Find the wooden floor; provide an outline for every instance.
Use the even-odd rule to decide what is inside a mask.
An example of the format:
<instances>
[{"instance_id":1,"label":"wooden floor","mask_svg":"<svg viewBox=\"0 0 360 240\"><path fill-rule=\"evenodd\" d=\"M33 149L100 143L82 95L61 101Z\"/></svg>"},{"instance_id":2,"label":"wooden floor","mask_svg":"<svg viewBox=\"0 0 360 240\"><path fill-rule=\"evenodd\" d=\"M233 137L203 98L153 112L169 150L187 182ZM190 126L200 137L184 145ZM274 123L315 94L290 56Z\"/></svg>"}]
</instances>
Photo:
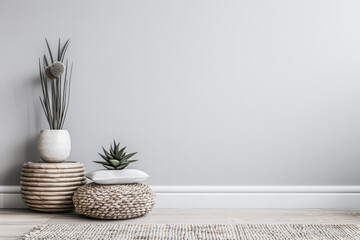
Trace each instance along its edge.
<instances>
[{"instance_id":1,"label":"wooden floor","mask_svg":"<svg viewBox=\"0 0 360 240\"><path fill-rule=\"evenodd\" d=\"M201 224L212 223L225 223L229 224L242 223L270 223L274 224L283 223L298 223L307 224L314 223L355 224L360 225L360 210L325 210L319 209L303 210L245 209L155 209L148 215L140 218L128 220L99 220L91 219L77 215L76 213L56 214L41 213L25 209L0 209L0 240L11 239L16 239L21 236L35 226L43 224L72 223L98 223L121 224L137 223L148 224L185 223L197 223Z\"/></svg>"}]
</instances>

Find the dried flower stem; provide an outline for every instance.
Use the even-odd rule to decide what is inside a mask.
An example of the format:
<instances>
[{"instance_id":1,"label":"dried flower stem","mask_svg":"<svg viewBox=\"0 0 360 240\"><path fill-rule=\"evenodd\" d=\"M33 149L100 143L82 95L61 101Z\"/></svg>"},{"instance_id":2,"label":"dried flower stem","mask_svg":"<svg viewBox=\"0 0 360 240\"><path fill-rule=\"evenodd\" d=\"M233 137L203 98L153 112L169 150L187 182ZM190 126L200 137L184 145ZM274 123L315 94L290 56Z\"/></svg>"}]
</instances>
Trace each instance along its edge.
<instances>
[{"instance_id":1,"label":"dried flower stem","mask_svg":"<svg viewBox=\"0 0 360 240\"><path fill-rule=\"evenodd\" d=\"M43 57L43 64L41 64L41 60L39 58L39 68L40 78L43 95L40 99L41 104L48 122L50 129L62 129L64 125L65 120L69 105L71 80L73 64L71 64L71 68L68 72L68 60L66 60L65 69L65 74L59 76L53 79L49 78L45 73L45 69L50 66L45 54ZM66 51L69 44L69 40L67 40L62 48L60 46L60 38L58 44L58 55L54 62L54 59L48 42L45 38L46 44L48 49L51 62L49 63L59 62L63 61L65 56Z\"/></svg>"}]
</instances>

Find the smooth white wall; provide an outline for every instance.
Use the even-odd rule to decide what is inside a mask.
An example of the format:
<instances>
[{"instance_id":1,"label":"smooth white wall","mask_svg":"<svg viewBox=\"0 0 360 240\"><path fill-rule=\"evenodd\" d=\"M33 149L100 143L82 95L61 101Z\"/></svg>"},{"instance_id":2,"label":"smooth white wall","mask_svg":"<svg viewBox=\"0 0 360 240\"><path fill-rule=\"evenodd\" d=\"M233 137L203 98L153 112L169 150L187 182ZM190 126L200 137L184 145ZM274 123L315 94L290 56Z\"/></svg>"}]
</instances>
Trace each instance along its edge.
<instances>
[{"instance_id":1,"label":"smooth white wall","mask_svg":"<svg viewBox=\"0 0 360 240\"><path fill-rule=\"evenodd\" d=\"M21 166L24 161L37 161L36 140L39 130L48 127L39 102L40 88L38 77L37 60L46 50L43 37L48 38L55 49L58 37L72 39L67 55L74 63L72 94L66 127L71 133L73 145L71 159L83 162L89 171L101 167L91 162L99 159L97 152L115 138L122 141L132 151L138 151L139 162L132 166L151 174L150 184L171 185L209 184L214 185L355 185L360 183L360 27L360 2L344 0L230 0L138 0L101 0L64 0L60 1L44 0L2 0L0 4L0 157L0 185L18 185Z\"/></svg>"}]
</instances>

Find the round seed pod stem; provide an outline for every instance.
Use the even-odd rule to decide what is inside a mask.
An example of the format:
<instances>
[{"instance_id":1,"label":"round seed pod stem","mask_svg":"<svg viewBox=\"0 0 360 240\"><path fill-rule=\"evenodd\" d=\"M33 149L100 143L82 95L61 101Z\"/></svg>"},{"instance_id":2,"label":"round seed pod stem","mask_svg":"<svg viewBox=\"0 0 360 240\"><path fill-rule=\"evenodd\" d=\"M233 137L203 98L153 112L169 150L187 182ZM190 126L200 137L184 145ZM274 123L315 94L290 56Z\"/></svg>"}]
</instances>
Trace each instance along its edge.
<instances>
[{"instance_id":1,"label":"round seed pod stem","mask_svg":"<svg viewBox=\"0 0 360 240\"><path fill-rule=\"evenodd\" d=\"M51 72L50 68L52 67L48 66L47 66L44 71L45 75L48 79L54 79L57 77L53 76L53 74Z\"/></svg>"},{"instance_id":2,"label":"round seed pod stem","mask_svg":"<svg viewBox=\"0 0 360 240\"><path fill-rule=\"evenodd\" d=\"M50 66L50 70L52 75L57 78L61 76L64 73L65 69L65 65L62 63L57 61L55 62Z\"/></svg>"}]
</instances>

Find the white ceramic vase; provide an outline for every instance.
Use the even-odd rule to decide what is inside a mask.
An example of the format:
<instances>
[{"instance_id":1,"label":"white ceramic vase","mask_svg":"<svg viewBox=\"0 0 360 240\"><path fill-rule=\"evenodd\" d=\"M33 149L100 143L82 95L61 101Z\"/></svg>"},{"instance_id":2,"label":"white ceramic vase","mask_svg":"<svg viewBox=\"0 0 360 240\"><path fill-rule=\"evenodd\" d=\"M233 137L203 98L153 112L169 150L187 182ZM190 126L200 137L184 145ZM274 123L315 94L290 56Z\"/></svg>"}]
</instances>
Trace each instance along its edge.
<instances>
[{"instance_id":1,"label":"white ceramic vase","mask_svg":"<svg viewBox=\"0 0 360 240\"><path fill-rule=\"evenodd\" d=\"M70 136L67 130L56 130L48 129L46 130L41 130L39 135L37 147L41 158L46 162L55 163L63 162L67 160L70 154L71 148L71 141Z\"/></svg>"}]
</instances>

